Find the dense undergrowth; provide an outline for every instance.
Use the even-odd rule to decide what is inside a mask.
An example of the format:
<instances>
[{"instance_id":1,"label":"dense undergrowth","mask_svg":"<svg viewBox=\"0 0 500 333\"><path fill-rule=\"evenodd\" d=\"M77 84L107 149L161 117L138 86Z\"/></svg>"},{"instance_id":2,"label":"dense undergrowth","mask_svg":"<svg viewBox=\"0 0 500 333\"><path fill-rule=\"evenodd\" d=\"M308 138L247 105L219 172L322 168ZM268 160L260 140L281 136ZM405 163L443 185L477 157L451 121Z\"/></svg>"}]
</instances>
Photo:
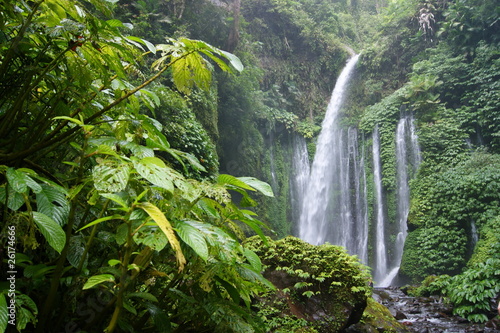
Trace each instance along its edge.
<instances>
[{"instance_id":1,"label":"dense undergrowth","mask_svg":"<svg viewBox=\"0 0 500 333\"><path fill-rule=\"evenodd\" d=\"M353 49L363 52L343 121L369 134L375 124L380 125L384 192L395 194L394 130L401 113L414 113L424 160L413 182L408 236L400 272L415 283L430 275L444 274L425 290L444 293L455 305L456 313L473 321L485 321L490 299L499 296L498 252L500 165L500 52L498 6L494 0L292 1L264 0L243 2L175 1L53 1L18 2L8 0L0 4L0 202L3 244L13 232L17 266L16 301L17 329L42 332L63 327L91 329L196 332L207 331L264 332L267 324L251 309L252 297L273 287L260 275L260 262L253 252L239 243L250 234L285 236L293 231L289 191L293 135L306 136L312 157L315 140L335 78ZM8 285L2 280L0 324L7 326ZM394 205L389 205L388 216L395 216Z\"/></svg>"}]
</instances>

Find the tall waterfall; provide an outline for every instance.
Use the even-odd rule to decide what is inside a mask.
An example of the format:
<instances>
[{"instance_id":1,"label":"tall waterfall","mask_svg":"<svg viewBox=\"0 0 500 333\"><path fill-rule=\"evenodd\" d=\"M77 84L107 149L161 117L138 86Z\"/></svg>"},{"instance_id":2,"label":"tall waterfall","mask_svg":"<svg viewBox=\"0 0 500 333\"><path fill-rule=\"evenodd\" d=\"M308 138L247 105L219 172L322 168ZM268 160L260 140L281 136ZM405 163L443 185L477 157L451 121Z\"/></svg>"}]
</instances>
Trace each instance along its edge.
<instances>
[{"instance_id":1,"label":"tall waterfall","mask_svg":"<svg viewBox=\"0 0 500 333\"><path fill-rule=\"evenodd\" d=\"M300 216L297 222L298 236L309 243L318 245L327 242L345 247L350 254L356 254L362 262L371 266L377 286L390 286L399 271L407 229L406 222L409 210L410 195L409 182L421 161L414 121L411 115L403 115L399 121L395 135L396 145L396 192L385 192L382 183L382 168L379 127L375 126L372 137L373 184L367 184L365 157L364 145L357 144L360 137L357 129L352 127L347 129L339 127L339 117L348 82L359 56L354 56L348 62L338 79L329 104L317 143L315 157L310 166L304 138L298 137L293 138L293 173L291 181L293 217ZM372 221L369 233L367 185L373 188ZM396 216L389 214L386 205L390 195L395 195ZM373 254L368 256L369 240Z\"/></svg>"},{"instance_id":2,"label":"tall waterfall","mask_svg":"<svg viewBox=\"0 0 500 333\"><path fill-rule=\"evenodd\" d=\"M373 133L373 142L372 146L373 166L375 197L375 203L376 201L374 216L375 214L375 267L374 278L378 285L386 277L388 268L387 263L387 257L385 233L384 203L382 187L382 178L380 152L380 143L378 126L376 126Z\"/></svg>"},{"instance_id":3,"label":"tall waterfall","mask_svg":"<svg viewBox=\"0 0 500 333\"><path fill-rule=\"evenodd\" d=\"M394 250L392 270L380 284L383 287L389 286L396 275L397 275L403 254L404 244L407 234L407 219L409 211L410 201L410 195L409 180L413 175L407 172L414 173L417 169L421 161L420 150L418 144L418 138L416 134L413 117L409 115L400 118L397 127L395 139L396 143L396 163L397 167L396 172L397 189L396 193L397 199L397 230L396 241L394 246Z\"/></svg>"},{"instance_id":4,"label":"tall waterfall","mask_svg":"<svg viewBox=\"0 0 500 333\"><path fill-rule=\"evenodd\" d=\"M364 167L364 161L358 154L357 132L353 127L347 131L340 129L337 121L343 101L347 84L357 62L358 54L349 60L338 78L330 100L318 139L315 156L312 165L300 211L299 230L299 237L312 244L321 244L327 242L338 245L345 246L350 254L357 254L366 264L367 256L367 218Z\"/></svg>"}]
</instances>

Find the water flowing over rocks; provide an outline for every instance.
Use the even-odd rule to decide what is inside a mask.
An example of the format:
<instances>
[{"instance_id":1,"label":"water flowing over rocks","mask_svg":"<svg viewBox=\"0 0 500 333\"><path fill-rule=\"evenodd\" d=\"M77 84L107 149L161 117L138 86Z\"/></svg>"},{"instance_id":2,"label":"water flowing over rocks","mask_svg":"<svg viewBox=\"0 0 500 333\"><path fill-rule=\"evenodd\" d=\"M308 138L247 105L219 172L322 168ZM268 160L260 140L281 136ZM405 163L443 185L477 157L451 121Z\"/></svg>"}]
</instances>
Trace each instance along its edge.
<instances>
[{"instance_id":1,"label":"water flowing over rocks","mask_svg":"<svg viewBox=\"0 0 500 333\"><path fill-rule=\"evenodd\" d=\"M498 317L484 324L474 324L469 322L462 318L453 315L451 306L443 303L441 299L435 296L427 297L411 297L406 295L399 288L375 288L373 296L376 301L387 307L393 316L395 318L406 327L409 332L430 333L465 333L469 332L482 333L487 333L500 332L500 323Z\"/></svg>"}]
</instances>

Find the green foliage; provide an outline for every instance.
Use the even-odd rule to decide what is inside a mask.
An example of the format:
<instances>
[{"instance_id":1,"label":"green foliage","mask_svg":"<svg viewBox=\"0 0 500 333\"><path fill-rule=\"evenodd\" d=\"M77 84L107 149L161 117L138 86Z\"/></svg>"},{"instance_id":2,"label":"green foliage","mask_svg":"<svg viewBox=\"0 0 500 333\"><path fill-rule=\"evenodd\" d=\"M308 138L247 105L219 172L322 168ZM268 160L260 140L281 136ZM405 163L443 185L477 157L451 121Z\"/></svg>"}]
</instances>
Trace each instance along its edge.
<instances>
[{"instance_id":1,"label":"green foliage","mask_svg":"<svg viewBox=\"0 0 500 333\"><path fill-rule=\"evenodd\" d=\"M5 226L16 228L16 265L21 277L16 282L17 329L54 333L69 325L80 330L130 331L134 330L179 331L264 332L264 326L250 309L252 297L273 287L261 274L260 259L241 244L248 229L262 236L265 226L252 211L240 208L255 205L247 191L273 196L270 186L252 177L219 176L217 183L202 177L207 174L215 176L217 169L215 148L209 149L211 141L181 95L157 82L162 74L169 73L176 90L195 97L212 83L210 59L224 72L242 71L241 62L235 56L201 41L184 38L156 46L146 40L128 35L129 26L116 19L101 19L112 14L111 2L70 0L62 2L48 1L33 3L3 3L0 77L13 85L1 85L0 214ZM176 146L169 144L171 133L158 121L144 114L158 114L163 103L169 116L179 113L178 123L192 140L177 139ZM161 50L159 58L152 60L152 71L144 66L143 57ZM6 301L2 284L0 326L4 326ZM242 199L239 206L230 199L235 191ZM104 306L94 312L97 298ZM96 13L86 8L96 5ZM146 1L137 6L149 6Z\"/></svg>"},{"instance_id":2,"label":"green foliage","mask_svg":"<svg viewBox=\"0 0 500 333\"><path fill-rule=\"evenodd\" d=\"M480 229L489 220L498 215L498 193L500 185L498 171L500 161L497 155L493 155L481 152L477 152L468 159L451 168L441 172L419 177L412 183L413 196L409 219L410 225L417 228L408 235L402 266L402 271L413 277L424 277L431 274L457 273L457 270L465 265L467 258L467 245L471 243L472 234L465 232L470 229L473 220Z\"/></svg>"},{"instance_id":3,"label":"green foliage","mask_svg":"<svg viewBox=\"0 0 500 333\"><path fill-rule=\"evenodd\" d=\"M468 1L461 0L451 2L445 12L446 21L442 25L440 32L441 38L445 38L450 44L466 52L471 52L480 40L484 40L492 44L499 41L498 35L494 32L498 30L500 24L498 20L498 9L497 4L493 1L486 1L470 0Z\"/></svg>"},{"instance_id":4,"label":"green foliage","mask_svg":"<svg viewBox=\"0 0 500 333\"><path fill-rule=\"evenodd\" d=\"M496 297L500 291L500 259L498 256L498 242L495 250L497 250L496 255L486 260L486 262L477 264L467 270L463 273L452 278L448 290L448 295L454 307L453 313L473 322L484 322L488 320L487 314L491 311L490 300Z\"/></svg>"},{"instance_id":5,"label":"green foliage","mask_svg":"<svg viewBox=\"0 0 500 333\"><path fill-rule=\"evenodd\" d=\"M490 219L483 224L479 232L480 236L478 242L474 248L474 252L471 258L468 262L469 267L482 262L486 262L491 255L494 248L496 244L500 243L500 217L496 217Z\"/></svg>"},{"instance_id":6,"label":"green foliage","mask_svg":"<svg viewBox=\"0 0 500 333\"><path fill-rule=\"evenodd\" d=\"M434 275L430 275L425 278L418 287L409 289L408 294L415 297L427 297L433 295L445 295L446 291L450 284L451 278L449 275L440 275L438 276Z\"/></svg>"},{"instance_id":7,"label":"green foliage","mask_svg":"<svg viewBox=\"0 0 500 333\"><path fill-rule=\"evenodd\" d=\"M384 332L398 332L404 329L404 326L396 320L388 309L384 306L376 301L371 296L367 300L367 306L364 312L360 323L355 325L356 328L361 331L368 331L376 327Z\"/></svg>"},{"instance_id":8,"label":"green foliage","mask_svg":"<svg viewBox=\"0 0 500 333\"><path fill-rule=\"evenodd\" d=\"M161 106L155 110L155 117L160 123L165 124L162 128L162 133L169 138L169 143L172 148L188 153L195 157L205 170L191 166L193 165L186 165L186 174L190 177L199 179L207 175L213 177L218 170L218 157L214 143L204 128L197 119L193 109L189 106L189 102L184 99L182 95L166 87L159 87L154 90L161 102ZM182 167L182 163L178 161L176 157L171 155L163 154L163 156L176 166ZM190 95L190 100L196 99L197 100L201 99L201 92L195 91Z\"/></svg>"},{"instance_id":9,"label":"green foliage","mask_svg":"<svg viewBox=\"0 0 500 333\"><path fill-rule=\"evenodd\" d=\"M417 296L442 295L447 296L449 301L453 306L453 313L466 319L472 322L483 322L487 321L491 312L491 299L495 298L500 290L499 284L500 280L500 268L499 252L500 240L498 231L500 227L498 216L496 219L491 220L481 228L481 239L475 250L477 254L474 260L469 261L467 269L462 273L451 277L447 275L437 276L433 275L426 277L418 288L409 291L410 295Z\"/></svg>"},{"instance_id":10,"label":"green foliage","mask_svg":"<svg viewBox=\"0 0 500 333\"><path fill-rule=\"evenodd\" d=\"M264 245L262 239L254 237L247 240L245 244L261 257L265 270L264 275L278 288L277 292L266 296L259 305L259 312L276 332L295 331L300 327L308 327L323 331L326 327L338 329L344 325L346 318L341 313L342 304L348 303L355 307L362 303L366 302L366 298L370 296L372 291L369 282L370 276L367 268L360 264L357 257L348 255L342 247L327 244L319 246L314 246L290 236L276 241L269 241L269 246ZM313 299L313 303L323 302L323 306L328 308L328 318L322 318L329 323L315 322L307 322L294 316L298 314L290 310L290 304L304 305L309 299Z\"/></svg>"}]
</instances>

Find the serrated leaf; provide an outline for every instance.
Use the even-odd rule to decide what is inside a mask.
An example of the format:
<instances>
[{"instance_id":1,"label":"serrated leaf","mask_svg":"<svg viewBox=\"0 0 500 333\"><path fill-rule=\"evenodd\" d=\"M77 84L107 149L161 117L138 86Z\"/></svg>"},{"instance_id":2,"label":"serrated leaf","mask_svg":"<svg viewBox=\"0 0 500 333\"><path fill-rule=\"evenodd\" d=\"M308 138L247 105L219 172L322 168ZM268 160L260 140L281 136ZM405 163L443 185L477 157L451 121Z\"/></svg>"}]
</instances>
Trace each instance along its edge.
<instances>
[{"instance_id":1,"label":"serrated leaf","mask_svg":"<svg viewBox=\"0 0 500 333\"><path fill-rule=\"evenodd\" d=\"M82 289L84 290L89 289L95 286L104 282L113 282L115 281L115 277L113 275L109 274L100 274L102 275L98 275L90 277L84 285Z\"/></svg>"},{"instance_id":2,"label":"serrated leaf","mask_svg":"<svg viewBox=\"0 0 500 333\"><path fill-rule=\"evenodd\" d=\"M133 161L134 166L137 171L141 176L155 185L167 190L167 191L172 192L174 191L173 178L179 176L176 171L166 166L163 161L158 158L154 157L146 157L138 161Z\"/></svg>"},{"instance_id":3,"label":"serrated leaf","mask_svg":"<svg viewBox=\"0 0 500 333\"><path fill-rule=\"evenodd\" d=\"M106 23L107 24L112 27L123 27L123 23L120 20L116 19L109 19L111 20L107 20Z\"/></svg>"},{"instance_id":4,"label":"serrated leaf","mask_svg":"<svg viewBox=\"0 0 500 333\"><path fill-rule=\"evenodd\" d=\"M167 238L175 253L177 262L179 266L179 271L182 271L186 263L186 260L184 256L179 242L170 223L160 209L151 203L147 202L143 202L138 205L141 209L145 210L152 219L157 223L160 228L165 234Z\"/></svg>"},{"instance_id":5,"label":"serrated leaf","mask_svg":"<svg viewBox=\"0 0 500 333\"><path fill-rule=\"evenodd\" d=\"M58 223L53 220L53 219L42 213L34 211L32 212L33 218L39 230L45 238L51 247L60 253L64 247L66 242L66 236L64 231Z\"/></svg>"},{"instance_id":6,"label":"serrated leaf","mask_svg":"<svg viewBox=\"0 0 500 333\"><path fill-rule=\"evenodd\" d=\"M180 238L194 250L202 259L206 261L208 259L209 253L208 247L205 238L198 228L192 225L196 225L200 222L190 221L190 224L183 221L178 221L175 228Z\"/></svg>"}]
</instances>

